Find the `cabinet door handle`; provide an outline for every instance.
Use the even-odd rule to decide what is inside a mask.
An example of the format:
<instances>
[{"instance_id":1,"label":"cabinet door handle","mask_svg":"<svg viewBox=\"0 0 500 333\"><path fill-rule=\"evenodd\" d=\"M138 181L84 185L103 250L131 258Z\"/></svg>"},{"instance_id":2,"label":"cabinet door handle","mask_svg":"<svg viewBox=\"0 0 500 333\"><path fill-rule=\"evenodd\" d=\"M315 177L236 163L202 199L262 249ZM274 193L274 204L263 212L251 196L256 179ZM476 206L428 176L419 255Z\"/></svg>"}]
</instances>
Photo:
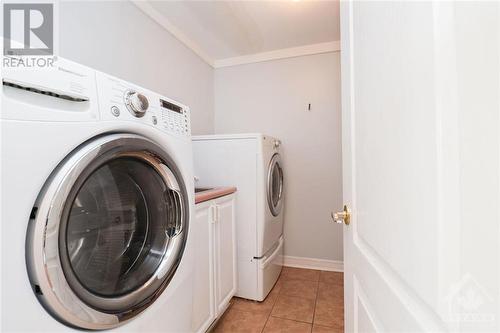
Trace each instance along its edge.
<instances>
[{"instance_id":1,"label":"cabinet door handle","mask_svg":"<svg viewBox=\"0 0 500 333\"><path fill-rule=\"evenodd\" d=\"M217 218L216 213L217 215L217 207L214 205L213 205L210 207L211 211L211 223L215 224L214 223L216 222Z\"/></svg>"}]
</instances>

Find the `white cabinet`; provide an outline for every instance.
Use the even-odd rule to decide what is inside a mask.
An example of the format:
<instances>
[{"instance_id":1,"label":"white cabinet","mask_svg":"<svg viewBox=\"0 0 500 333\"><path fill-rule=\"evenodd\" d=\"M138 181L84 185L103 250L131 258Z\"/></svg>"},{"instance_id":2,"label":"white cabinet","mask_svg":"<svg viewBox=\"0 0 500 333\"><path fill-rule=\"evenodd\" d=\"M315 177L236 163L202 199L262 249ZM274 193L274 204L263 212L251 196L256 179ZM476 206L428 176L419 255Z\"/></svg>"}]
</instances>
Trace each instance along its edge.
<instances>
[{"instance_id":1,"label":"white cabinet","mask_svg":"<svg viewBox=\"0 0 500 333\"><path fill-rule=\"evenodd\" d=\"M191 232L193 236L196 250L194 286L193 291L193 309L192 332L205 332L209 327L215 318L214 261L214 246L213 237L214 239L213 225L209 223L211 202L204 202L195 206L195 216L192 220Z\"/></svg>"},{"instance_id":2,"label":"white cabinet","mask_svg":"<svg viewBox=\"0 0 500 333\"><path fill-rule=\"evenodd\" d=\"M214 226L215 262L215 301L217 313L221 314L225 309L236 292L237 277L236 266L236 251L234 207L234 195L230 195L215 199L215 203L213 211L216 215Z\"/></svg>"},{"instance_id":3,"label":"white cabinet","mask_svg":"<svg viewBox=\"0 0 500 333\"><path fill-rule=\"evenodd\" d=\"M237 287L235 226L234 213L234 195L231 194L195 205L195 216L191 230L196 244L195 275L193 306L193 317L192 326L194 332L205 332L216 318L223 314L235 292Z\"/></svg>"}]
</instances>

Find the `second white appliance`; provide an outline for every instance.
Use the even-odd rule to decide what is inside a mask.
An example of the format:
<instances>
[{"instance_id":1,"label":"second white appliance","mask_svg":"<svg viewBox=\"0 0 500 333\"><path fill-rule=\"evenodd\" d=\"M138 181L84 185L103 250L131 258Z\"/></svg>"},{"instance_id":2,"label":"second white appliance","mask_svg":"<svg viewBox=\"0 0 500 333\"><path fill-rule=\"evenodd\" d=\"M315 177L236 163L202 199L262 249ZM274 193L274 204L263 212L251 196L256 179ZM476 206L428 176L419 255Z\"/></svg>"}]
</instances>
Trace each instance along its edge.
<instances>
[{"instance_id":1,"label":"second white appliance","mask_svg":"<svg viewBox=\"0 0 500 333\"><path fill-rule=\"evenodd\" d=\"M196 185L200 187L233 186L237 187L237 203L236 214L238 285L237 296L258 301L263 301L278 279L283 263L283 170L280 152L280 140L261 134L236 134L234 135L222 135L200 136L193 137L194 169L194 175L199 179Z\"/></svg>"}]
</instances>

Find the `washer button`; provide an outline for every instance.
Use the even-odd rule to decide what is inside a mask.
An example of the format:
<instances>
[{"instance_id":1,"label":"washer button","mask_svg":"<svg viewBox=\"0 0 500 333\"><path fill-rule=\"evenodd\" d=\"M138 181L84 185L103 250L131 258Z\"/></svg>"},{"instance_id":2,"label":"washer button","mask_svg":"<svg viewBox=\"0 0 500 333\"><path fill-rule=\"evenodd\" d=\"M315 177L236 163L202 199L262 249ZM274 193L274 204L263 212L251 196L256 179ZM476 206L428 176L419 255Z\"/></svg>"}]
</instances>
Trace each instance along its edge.
<instances>
[{"instance_id":1,"label":"washer button","mask_svg":"<svg viewBox=\"0 0 500 333\"><path fill-rule=\"evenodd\" d=\"M157 123L157 117L156 116L152 116L152 121L155 126Z\"/></svg>"},{"instance_id":2,"label":"washer button","mask_svg":"<svg viewBox=\"0 0 500 333\"><path fill-rule=\"evenodd\" d=\"M118 117L120 115L120 111L118 107L116 106L112 106L111 109L111 114L112 112L113 116Z\"/></svg>"}]
</instances>

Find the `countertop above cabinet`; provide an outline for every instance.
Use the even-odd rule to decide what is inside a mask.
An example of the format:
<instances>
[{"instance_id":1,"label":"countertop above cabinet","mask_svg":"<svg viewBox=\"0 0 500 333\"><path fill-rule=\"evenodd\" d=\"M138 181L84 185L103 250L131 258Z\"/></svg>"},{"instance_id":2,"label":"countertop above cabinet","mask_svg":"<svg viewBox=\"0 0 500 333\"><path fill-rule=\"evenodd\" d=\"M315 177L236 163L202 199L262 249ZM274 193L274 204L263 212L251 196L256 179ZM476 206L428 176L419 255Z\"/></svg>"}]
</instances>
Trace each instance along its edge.
<instances>
[{"instance_id":1,"label":"countertop above cabinet","mask_svg":"<svg viewBox=\"0 0 500 333\"><path fill-rule=\"evenodd\" d=\"M216 187L212 188L195 188L195 203L197 204L210 200L224 196L236 192L236 187Z\"/></svg>"}]
</instances>

